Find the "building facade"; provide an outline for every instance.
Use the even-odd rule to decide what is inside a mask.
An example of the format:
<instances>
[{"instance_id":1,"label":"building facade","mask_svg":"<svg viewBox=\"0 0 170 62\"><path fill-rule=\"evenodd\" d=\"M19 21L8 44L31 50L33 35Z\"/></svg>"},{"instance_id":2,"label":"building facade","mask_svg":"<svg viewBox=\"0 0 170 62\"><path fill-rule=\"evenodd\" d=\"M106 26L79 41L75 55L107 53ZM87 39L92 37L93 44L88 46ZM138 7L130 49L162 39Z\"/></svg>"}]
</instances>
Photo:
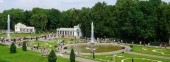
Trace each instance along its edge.
<instances>
[{"instance_id":1,"label":"building facade","mask_svg":"<svg viewBox=\"0 0 170 62\"><path fill-rule=\"evenodd\" d=\"M35 33L35 28L34 27L30 27L25 25L21 23L17 23L15 26L15 33Z\"/></svg>"},{"instance_id":2,"label":"building facade","mask_svg":"<svg viewBox=\"0 0 170 62\"><path fill-rule=\"evenodd\" d=\"M80 38L82 35L82 33L79 25L75 26L73 27L75 28L61 28L57 29L57 35L61 37L63 36L64 37L74 37L72 38L76 37L74 38Z\"/></svg>"}]
</instances>

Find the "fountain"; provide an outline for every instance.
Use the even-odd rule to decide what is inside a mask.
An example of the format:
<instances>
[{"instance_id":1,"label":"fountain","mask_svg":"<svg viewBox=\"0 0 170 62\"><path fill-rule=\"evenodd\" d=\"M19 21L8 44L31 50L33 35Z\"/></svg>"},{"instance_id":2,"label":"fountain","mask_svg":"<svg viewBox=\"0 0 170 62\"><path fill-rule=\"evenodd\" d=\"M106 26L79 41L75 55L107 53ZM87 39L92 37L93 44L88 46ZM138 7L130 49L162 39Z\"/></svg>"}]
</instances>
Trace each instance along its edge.
<instances>
[{"instance_id":1,"label":"fountain","mask_svg":"<svg viewBox=\"0 0 170 62\"><path fill-rule=\"evenodd\" d=\"M93 45L94 45L94 26L92 21L91 26L91 39L90 44Z\"/></svg>"},{"instance_id":2,"label":"fountain","mask_svg":"<svg viewBox=\"0 0 170 62\"><path fill-rule=\"evenodd\" d=\"M93 58L94 60L95 57L94 52L95 54L94 50L95 52L96 48L94 48L94 42L95 44L94 39L94 26L92 21L91 26L91 40L89 45L86 49L90 50L91 54L92 52Z\"/></svg>"},{"instance_id":3,"label":"fountain","mask_svg":"<svg viewBox=\"0 0 170 62\"><path fill-rule=\"evenodd\" d=\"M8 38L10 42L10 15L8 14L7 27L7 40Z\"/></svg>"},{"instance_id":4,"label":"fountain","mask_svg":"<svg viewBox=\"0 0 170 62\"><path fill-rule=\"evenodd\" d=\"M122 49L122 46L118 45L119 44L109 43L99 43L95 42L94 35L94 26L92 21L91 26L91 39L88 43L84 43L74 44L69 45L71 49L72 48L73 48L82 53L92 53L93 54L93 58L95 58L94 55L94 53L101 53L110 52L117 51Z\"/></svg>"}]
</instances>

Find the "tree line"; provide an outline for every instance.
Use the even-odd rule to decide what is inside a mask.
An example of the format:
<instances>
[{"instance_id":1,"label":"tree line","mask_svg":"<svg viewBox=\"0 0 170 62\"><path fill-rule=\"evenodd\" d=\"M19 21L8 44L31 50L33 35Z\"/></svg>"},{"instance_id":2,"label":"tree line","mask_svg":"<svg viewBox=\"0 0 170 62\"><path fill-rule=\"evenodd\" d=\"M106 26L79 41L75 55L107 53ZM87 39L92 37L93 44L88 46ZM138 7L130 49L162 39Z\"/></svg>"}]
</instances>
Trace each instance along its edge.
<instances>
[{"instance_id":1,"label":"tree line","mask_svg":"<svg viewBox=\"0 0 170 62\"><path fill-rule=\"evenodd\" d=\"M117 0L116 4L114 5L107 5L107 3L103 2L99 2L95 4L92 8L88 8L84 7L81 9L71 9L64 11L60 11L57 9L51 8L53 9L33 8L32 10L28 10L16 9L5 10L1 13L0 14L0 29L6 29L7 14L11 14L11 26L14 27L15 24L19 22L23 23L29 26L33 26L36 27L37 32L47 32L45 31L55 32L57 28L64 27L72 27L76 25L80 24L82 32L84 37L90 37L90 26L91 22L94 22L94 33L96 38L118 38L130 40L139 41L145 41L149 42L151 41L168 42L168 40L170 36L170 4L162 1L160 0L151 0L147 1L135 0ZM13 29L15 29L14 28L10 28Z\"/></svg>"}]
</instances>

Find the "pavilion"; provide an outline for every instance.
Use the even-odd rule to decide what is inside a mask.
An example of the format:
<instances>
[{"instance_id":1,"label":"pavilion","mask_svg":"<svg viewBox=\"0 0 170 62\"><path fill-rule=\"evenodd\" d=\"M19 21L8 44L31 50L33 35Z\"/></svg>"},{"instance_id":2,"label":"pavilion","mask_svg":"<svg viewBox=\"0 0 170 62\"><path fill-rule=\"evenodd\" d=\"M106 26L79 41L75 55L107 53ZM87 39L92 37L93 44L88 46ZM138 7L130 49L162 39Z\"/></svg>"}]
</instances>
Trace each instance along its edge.
<instances>
[{"instance_id":1,"label":"pavilion","mask_svg":"<svg viewBox=\"0 0 170 62\"><path fill-rule=\"evenodd\" d=\"M33 27L27 26L21 23L17 23L15 26L15 33L35 33L35 28Z\"/></svg>"},{"instance_id":2,"label":"pavilion","mask_svg":"<svg viewBox=\"0 0 170 62\"><path fill-rule=\"evenodd\" d=\"M61 36L65 37L78 38L80 38L82 35L82 33L79 25L75 26L73 27L75 28L58 28L57 31L57 35L63 37Z\"/></svg>"}]
</instances>

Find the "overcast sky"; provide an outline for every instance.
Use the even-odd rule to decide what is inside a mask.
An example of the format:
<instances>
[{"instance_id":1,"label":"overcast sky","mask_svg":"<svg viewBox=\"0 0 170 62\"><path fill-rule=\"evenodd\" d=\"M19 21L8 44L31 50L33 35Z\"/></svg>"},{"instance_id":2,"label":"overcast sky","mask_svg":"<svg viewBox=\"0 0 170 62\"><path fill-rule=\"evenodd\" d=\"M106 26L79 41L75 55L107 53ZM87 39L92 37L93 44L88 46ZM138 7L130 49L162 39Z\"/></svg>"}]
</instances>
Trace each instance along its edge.
<instances>
[{"instance_id":1,"label":"overcast sky","mask_svg":"<svg viewBox=\"0 0 170 62\"><path fill-rule=\"evenodd\" d=\"M114 5L116 2L116 0L0 0L0 12L4 11L2 10L7 10L13 8L18 8L26 10L30 10L34 7L39 7L49 9L49 8L53 8L61 10L65 10L73 8L79 9L83 7L91 7L95 5L95 3L99 2L103 2L103 1L110 5ZM163 1L170 2L170 0L161 0Z\"/></svg>"}]
</instances>

